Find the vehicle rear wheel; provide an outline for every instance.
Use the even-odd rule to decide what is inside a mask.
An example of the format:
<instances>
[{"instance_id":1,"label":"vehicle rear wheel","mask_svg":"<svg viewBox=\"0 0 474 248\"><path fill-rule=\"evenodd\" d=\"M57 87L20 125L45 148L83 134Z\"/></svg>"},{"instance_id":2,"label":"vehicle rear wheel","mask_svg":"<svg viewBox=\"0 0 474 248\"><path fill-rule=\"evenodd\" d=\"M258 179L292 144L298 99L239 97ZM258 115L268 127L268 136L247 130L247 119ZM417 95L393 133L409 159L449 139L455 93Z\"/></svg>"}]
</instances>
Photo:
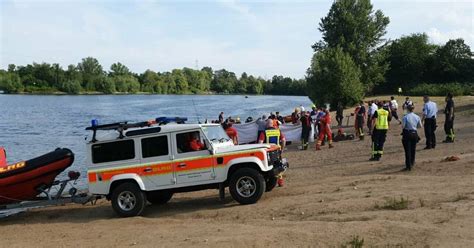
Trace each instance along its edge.
<instances>
[{"instance_id":1,"label":"vehicle rear wheel","mask_svg":"<svg viewBox=\"0 0 474 248\"><path fill-rule=\"evenodd\" d=\"M277 177L273 176L270 176L265 179L266 183L266 192L269 192L273 190L277 184L277 179L278 181Z\"/></svg>"},{"instance_id":2,"label":"vehicle rear wheel","mask_svg":"<svg viewBox=\"0 0 474 248\"><path fill-rule=\"evenodd\" d=\"M117 186L113 191L111 197L112 207L117 214L121 217L129 217L136 216L140 215L143 211L146 205L146 197L145 193L141 191L137 184L130 182L126 182Z\"/></svg>"},{"instance_id":3,"label":"vehicle rear wheel","mask_svg":"<svg viewBox=\"0 0 474 248\"><path fill-rule=\"evenodd\" d=\"M154 205L160 205L165 204L169 201L170 201L173 195L173 193L169 192L163 192L157 191L159 192L148 192L147 195L147 201Z\"/></svg>"},{"instance_id":4,"label":"vehicle rear wheel","mask_svg":"<svg viewBox=\"0 0 474 248\"><path fill-rule=\"evenodd\" d=\"M249 168L243 168L238 170L231 176L229 184L229 190L234 200L235 200L241 204L252 204L257 202L261 197L265 191L265 180L262 174L257 171L257 170Z\"/></svg>"}]
</instances>

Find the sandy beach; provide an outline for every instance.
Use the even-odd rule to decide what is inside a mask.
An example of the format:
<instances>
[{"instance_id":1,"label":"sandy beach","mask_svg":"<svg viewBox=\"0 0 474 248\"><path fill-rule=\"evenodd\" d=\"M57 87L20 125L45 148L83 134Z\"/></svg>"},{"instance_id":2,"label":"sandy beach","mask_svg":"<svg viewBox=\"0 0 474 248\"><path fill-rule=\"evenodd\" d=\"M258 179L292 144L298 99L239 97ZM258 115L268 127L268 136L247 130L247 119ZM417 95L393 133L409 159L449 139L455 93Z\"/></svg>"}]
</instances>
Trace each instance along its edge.
<instances>
[{"instance_id":1,"label":"sandy beach","mask_svg":"<svg viewBox=\"0 0 474 248\"><path fill-rule=\"evenodd\" d=\"M333 247L350 246L349 242L358 241L369 247L474 247L474 96L455 98L456 116L455 122L456 142L452 144L441 143L445 136L443 128L444 114L439 113L437 135L438 144L435 150L424 150L424 131L420 133L422 139L417 148L416 164L412 172L402 172L404 165L404 155L401 140L401 126L393 120L387 136L384 156L380 162L370 162L370 135L363 141L355 140L335 143L335 148L330 150L325 145L321 151L315 152L313 143L310 150L299 151L296 144L289 146L284 155L292 166L286 174L286 185L264 195L257 204L242 206L233 201L227 192L225 202L219 201L217 190L178 194L167 204L162 206L148 206L143 216L125 219L116 217L108 201L102 200L95 205L71 205L35 210L0 220L1 247L240 247ZM444 107L444 98L433 98L441 111ZM421 97L415 99L417 114L421 111ZM461 160L448 162L443 160L449 156L457 156ZM354 133L353 128L346 128L346 132ZM404 98L398 97L400 107ZM386 96L378 99L390 99Z\"/></svg>"}]
</instances>

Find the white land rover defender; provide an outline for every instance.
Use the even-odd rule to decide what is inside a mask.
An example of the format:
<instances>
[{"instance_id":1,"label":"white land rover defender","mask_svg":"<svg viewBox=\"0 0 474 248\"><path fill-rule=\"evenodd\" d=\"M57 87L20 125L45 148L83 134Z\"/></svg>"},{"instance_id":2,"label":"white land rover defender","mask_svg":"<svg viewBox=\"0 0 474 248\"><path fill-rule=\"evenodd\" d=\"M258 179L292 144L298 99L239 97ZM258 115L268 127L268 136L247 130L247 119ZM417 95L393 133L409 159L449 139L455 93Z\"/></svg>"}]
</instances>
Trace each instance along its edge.
<instances>
[{"instance_id":1,"label":"white land rover defender","mask_svg":"<svg viewBox=\"0 0 474 248\"><path fill-rule=\"evenodd\" d=\"M224 188L228 187L233 199L242 204L252 204L257 202L265 191L271 191L275 186L277 181L276 176L285 171L288 167L286 160L281 158L281 151L278 146L269 144L234 145L223 129L219 124L183 124L186 118L158 118L154 121L131 123L127 122L99 125L96 120L92 120L92 126L85 129L93 131L93 135L87 144L88 181L90 194L103 195L112 202L113 209L119 216L126 217L140 215L149 201L152 204L163 204L169 201L174 193L210 189L219 189L220 197L224 198ZM110 130L100 136L95 133L100 130Z\"/></svg>"}]
</instances>

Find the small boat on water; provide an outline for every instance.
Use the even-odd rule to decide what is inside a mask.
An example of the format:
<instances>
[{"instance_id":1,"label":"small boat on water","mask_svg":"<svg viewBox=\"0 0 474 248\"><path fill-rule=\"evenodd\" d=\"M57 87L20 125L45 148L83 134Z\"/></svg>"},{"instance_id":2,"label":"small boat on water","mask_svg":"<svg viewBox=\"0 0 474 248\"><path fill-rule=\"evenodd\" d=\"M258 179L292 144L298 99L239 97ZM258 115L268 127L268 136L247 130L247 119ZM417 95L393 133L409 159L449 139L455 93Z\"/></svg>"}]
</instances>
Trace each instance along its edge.
<instances>
[{"instance_id":1,"label":"small boat on water","mask_svg":"<svg viewBox=\"0 0 474 248\"><path fill-rule=\"evenodd\" d=\"M25 200L35 200L36 196L53 185L57 176L68 167L71 166L74 160L74 153L70 150L66 148L59 148L54 151L32 159L8 165L6 162L6 154L4 149L0 146L0 205L24 201Z\"/></svg>"}]
</instances>

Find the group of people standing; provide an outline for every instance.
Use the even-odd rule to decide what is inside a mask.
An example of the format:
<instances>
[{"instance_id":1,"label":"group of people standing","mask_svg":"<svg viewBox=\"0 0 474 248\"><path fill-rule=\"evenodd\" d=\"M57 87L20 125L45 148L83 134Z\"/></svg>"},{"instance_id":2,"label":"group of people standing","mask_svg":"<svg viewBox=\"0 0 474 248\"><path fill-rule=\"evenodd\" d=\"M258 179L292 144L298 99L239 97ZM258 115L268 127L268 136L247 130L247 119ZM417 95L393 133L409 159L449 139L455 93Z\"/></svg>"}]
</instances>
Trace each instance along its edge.
<instances>
[{"instance_id":1,"label":"group of people standing","mask_svg":"<svg viewBox=\"0 0 474 248\"><path fill-rule=\"evenodd\" d=\"M370 100L366 108L364 101L358 103L354 111L355 121L354 125L356 136L363 140L365 136L364 127L366 123L368 130L368 135L371 135L372 146L371 161L380 161L384 152L384 146L391 121L396 120L402 127L402 142L405 153L405 170L411 170L415 161L416 145L420 140L417 129L424 127L426 142L426 150L436 148L436 138L435 133L437 126L436 122L438 110L436 103L430 100L428 96L423 97L423 108L421 117L414 113L415 106L408 96L402 106L403 118L399 118L398 113L399 105L393 95L389 101ZM316 143L315 150L320 150L327 139L329 148L333 148L333 135L331 129L331 116L327 107L312 105L311 111L305 111L304 107L296 108L291 117L291 123L301 125L301 149L306 150L309 146L309 139L313 129ZM258 127L257 143L275 143L284 148L287 141L279 126L285 123L285 118L277 112L268 116L264 115L256 120ZM445 120L444 128L446 135L445 143L454 143L454 103L452 93L446 95ZM232 127L233 122L223 118L223 112L219 116L219 121L233 141L238 145L238 137L237 130ZM343 105L339 103L336 110L336 118L339 127L342 127L343 113Z\"/></svg>"}]
</instances>

